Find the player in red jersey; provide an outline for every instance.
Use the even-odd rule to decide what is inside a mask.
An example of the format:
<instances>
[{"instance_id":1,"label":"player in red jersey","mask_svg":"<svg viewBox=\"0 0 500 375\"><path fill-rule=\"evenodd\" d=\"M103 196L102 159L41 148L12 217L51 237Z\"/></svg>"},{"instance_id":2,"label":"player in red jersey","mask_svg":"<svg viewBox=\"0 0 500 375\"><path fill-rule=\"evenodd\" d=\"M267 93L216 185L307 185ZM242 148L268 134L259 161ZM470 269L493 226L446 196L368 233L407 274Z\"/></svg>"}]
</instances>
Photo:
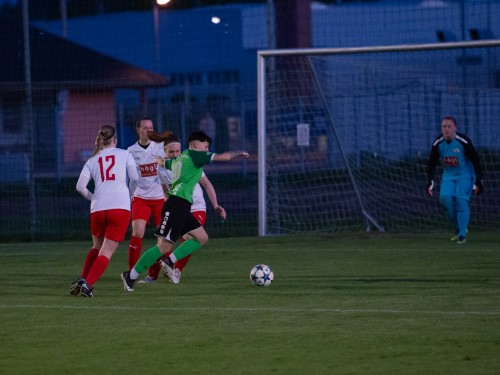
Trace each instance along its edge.
<instances>
[{"instance_id":1,"label":"player in red jersey","mask_svg":"<svg viewBox=\"0 0 500 375\"><path fill-rule=\"evenodd\" d=\"M129 245L129 255L128 259L129 269L133 267L141 255L142 243L146 227L151 217L155 228L159 226L161 221L161 211L164 201L164 194L158 178L156 158L165 156L163 149L163 144L159 143L153 142L148 138L148 133L154 131L152 119L146 118L142 118L136 122L136 129L139 140L127 149L132 155L139 168L140 174L139 180L135 183L131 183L130 190L133 195L132 200L132 233Z\"/></svg>"},{"instance_id":2,"label":"player in red jersey","mask_svg":"<svg viewBox=\"0 0 500 375\"><path fill-rule=\"evenodd\" d=\"M136 164L128 151L116 148L117 142L116 130L113 126L105 125L98 131L95 144L95 150L85 164L80 174L76 187L77 191L84 197L91 201L91 230L93 246L87 254L80 278L72 286L69 292L73 295L81 295L85 297L93 297L93 286L106 270L110 259L119 245L123 240L130 221L130 195L127 183L127 174L131 181L137 181L139 177ZM93 194L87 187L90 180L94 181L95 186Z\"/></svg>"}]
</instances>

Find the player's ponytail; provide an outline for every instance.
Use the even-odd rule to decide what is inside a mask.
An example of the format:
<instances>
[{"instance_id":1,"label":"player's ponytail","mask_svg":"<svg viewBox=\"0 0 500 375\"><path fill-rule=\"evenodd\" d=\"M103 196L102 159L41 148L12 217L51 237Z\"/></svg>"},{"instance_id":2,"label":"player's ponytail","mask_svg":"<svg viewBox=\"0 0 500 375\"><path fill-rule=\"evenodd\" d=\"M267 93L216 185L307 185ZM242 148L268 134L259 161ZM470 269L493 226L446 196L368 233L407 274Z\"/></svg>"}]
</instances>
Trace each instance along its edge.
<instances>
[{"instance_id":1,"label":"player's ponytail","mask_svg":"<svg viewBox=\"0 0 500 375\"><path fill-rule=\"evenodd\" d=\"M148 137L150 140L158 143L163 142L165 146L173 142L180 143L180 141L179 137L172 132L171 131L157 132L153 132L155 131L151 132L148 132Z\"/></svg>"},{"instance_id":2,"label":"player's ponytail","mask_svg":"<svg viewBox=\"0 0 500 375\"><path fill-rule=\"evenodd\" d=\"M104 125L98 132L96 137L95 144L95 148L91 156L92 157L96 155L98 153L106 146L110 144L115 136L116 136L116 132L115 128L109 125Z\"/></svg>"}]
</instances>

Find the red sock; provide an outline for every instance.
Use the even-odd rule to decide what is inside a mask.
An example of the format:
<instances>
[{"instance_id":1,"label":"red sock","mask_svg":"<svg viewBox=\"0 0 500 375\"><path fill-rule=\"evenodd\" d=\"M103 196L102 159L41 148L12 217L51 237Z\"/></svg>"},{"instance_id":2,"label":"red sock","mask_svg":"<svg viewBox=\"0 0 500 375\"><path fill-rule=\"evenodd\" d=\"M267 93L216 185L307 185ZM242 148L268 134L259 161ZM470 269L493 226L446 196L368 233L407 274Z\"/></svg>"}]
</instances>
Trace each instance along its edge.
<instances>
[{"instance_id":1,"label":"red sock","mask_svg":"<svg viewBox=\"0 0 500 375\"><path fill-rule=\"evenodd\" d=\"M131 270L140 258L142 247L142 238L137 238L139 237L132 236L130 241L129 248L129 255L128 260L129 270Z\"/></svg>"},{"instance_id":2,"label":"red sock","mask_svg":"<svg viewBox=\"0 0 500 375\"><path fill-rule=\"evenodd\" d=\"M191 254L181 259L175 263L174 267L182 271L187 264L191 256Z\"/></svg>"},{"instance_id":3,"label":"red sock","mask_svg":"<svg viewBox=\"0 0 500 375\"><path fill-rule=\"evenodd\" d=\"M160 261L158 259L153 265L149 267L148 272L148 276L153 279L156 280L158 277L161 267Z\"/></svg>"},{"instance_id":4,"label":"red sock","mask_svg":"<svg viewBox=\"0 0 500 375\"><path fill-rule=\"evenodd\" d=\"M97 258L99 253L99 249L91 248L88 253L85 260L83 268L81 273L81 277L86 278L92 266L92 265Z\"/></svg>"},{"instance_id":5,"label":"red sock","mask_svg":"<svg viewBox=\"0 0 500 375\"><path fill-rule=\"evenodd\" d=\"M148 270L148 276L156 280L158 277L159 273L161 269L161 261L166 259L172 253L170 252L166 254L161 256L161 258L154 263Z\"/></svg>"},{"instance_id":6,"label":"red sock","mask_svg":"<svg viewBox=\"0 0 500 375\"><path fill-rule=\"evenodd\" d=\"M86 279L87 281L90 285L94 285L97 280L99 280L102 275L106 270L108 267L109 262L109 258L108 258L103 255L99 255L94 263L91 268L89 274Z\"/></svg>"},{"instance_id":7,"label":"red sock","mask_svg":"<svg viewBox=\"0 0 500 375\"><path fill-rule=\"evenodd\" d=\"M169 253L162 255L160 259L158 260L160 261L164 260L168 258L170 256L171 252L169 252Z\"/></svg>"}]
</instances>

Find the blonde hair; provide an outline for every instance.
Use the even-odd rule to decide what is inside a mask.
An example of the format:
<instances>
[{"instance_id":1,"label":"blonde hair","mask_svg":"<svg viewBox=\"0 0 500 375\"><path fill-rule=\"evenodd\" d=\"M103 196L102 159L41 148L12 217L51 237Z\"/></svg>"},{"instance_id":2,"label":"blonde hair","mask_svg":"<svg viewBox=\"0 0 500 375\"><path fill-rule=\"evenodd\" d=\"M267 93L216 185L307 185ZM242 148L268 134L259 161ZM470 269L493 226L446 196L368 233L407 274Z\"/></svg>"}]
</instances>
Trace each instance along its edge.
<instances>
[{"instance_id":1,"label":"blonde hair","mask_svg":"<svg viewBox=\"0 0 500 375\"><path fill-rule=\"evenodd\" d=\"M100 129L97 134L95 142L95 148L91 156L92 157L94 156L102 150L105 146L109 145L116 136L116 132L115 128L109 125L105 125L100 128Z\"/></svg>"}]
</instances>

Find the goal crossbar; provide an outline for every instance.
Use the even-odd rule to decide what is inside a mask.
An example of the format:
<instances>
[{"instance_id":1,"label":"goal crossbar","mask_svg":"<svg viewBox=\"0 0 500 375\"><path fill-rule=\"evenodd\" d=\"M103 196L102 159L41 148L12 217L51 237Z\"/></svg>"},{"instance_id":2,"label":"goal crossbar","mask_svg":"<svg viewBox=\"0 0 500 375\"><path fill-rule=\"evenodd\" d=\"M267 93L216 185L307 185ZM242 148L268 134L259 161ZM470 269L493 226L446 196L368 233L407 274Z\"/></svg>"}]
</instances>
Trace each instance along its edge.
<instances>
[{"instance_id":1,"label":"goal crossbar","mask_svg":"<svg viewBox=\"0 0 500 375\"><path fill-rule=\"evenodd\" d=\"M266 57L310 55L359 54L393 52L406 52L430 50L443 50L456 49L473 48L496 47L500 46L500 39L492 39L488 40L471 41L423 44L415 44L393 45L378 46L356 47L326 48L310 48L263 50L257 51L258 57Z\"/></svg>"}]
</instances>

